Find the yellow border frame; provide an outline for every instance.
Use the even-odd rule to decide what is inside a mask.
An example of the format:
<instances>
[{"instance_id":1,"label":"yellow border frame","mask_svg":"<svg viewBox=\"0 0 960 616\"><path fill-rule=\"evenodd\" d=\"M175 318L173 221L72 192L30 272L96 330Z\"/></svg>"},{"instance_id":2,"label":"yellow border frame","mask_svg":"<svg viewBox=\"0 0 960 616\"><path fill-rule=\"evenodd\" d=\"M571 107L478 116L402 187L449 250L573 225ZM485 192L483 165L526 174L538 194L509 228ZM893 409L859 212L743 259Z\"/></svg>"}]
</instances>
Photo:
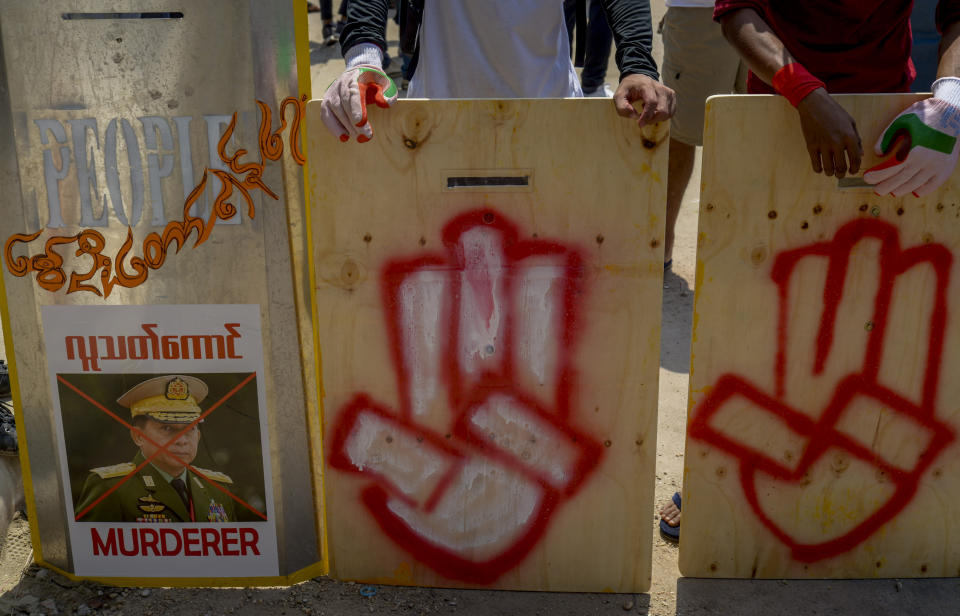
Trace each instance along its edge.
<instances>
[{"instance_id":1,"label":"yellow border frame","mask_svg":"<svg viewBox=\"0 0 960 616\"><path fill-rule=\"evenodd\" d=\"M319 477L314 476L314 489L319 489L320 511L316 513L320 522L319 534L323 575L329 575L331 568L328 546L323 457L323 407L324 393L322 381L322 356L318 332L318 314L316 304L316 279L312 238L312 223L310 201L310 162L308 157L303 168L304 225L306 236L308 278L310 285L310 296L308 300L310 304L314 361L319 433L310 433L311 449L311 467L316 469ZM296 45L296 58L299 95L312 99L311 67L309 53L309 33L306 0L294 0L294 13ZM301 144L305 138L309 127L304 113L300 134ZM308 419L308 426L314 425ZM302 148L305 157L307 151Z\"/></svg>"},{"instance_id":2,"label":"yellow border frame","mask_svg":"<svg viewBox=\"0 0 960 616\"><path fill-rule=\"evenodd\" d=\"M19 451L19 461L30 530L31 543L35 555L34 560L39 563L43 563L42 552L39 540L39 531L36 514L35 499L27 445L17 373L17 366L10 326L9 310L5 288L5 273L0 270L0 321L2 325L6 358L8 366Z\"/></svg>"},{"instance_id":3,"label":"yellow border frame","mask_svg":"<svg viewBox=\"0 0 960 616\"><path fill-rule=\"evenodd\" d=\"M91 581L106 585L121 587L169 587L182 588L205 587L256 587L289 586L303 582L325 574L323 570L323 563L319 562L299 570L286 576L268 577L208 578L153 578L78 576L68 572L48 563L35 559L36 564L43 566L73 581Z\"/></svg>"},{"instance_id":4,"label":"yellow border frame","mask_svg":"<svg viewBox=\"0 0 960 616\"><path fill-rule=\"evenodd\" d=\"M19 456L34 562L73 581L91 581L121 587L220 587L289 586L330 573L326 528L325 496L323 488L322 434L310 434L311 442L318 443L321 454L318 470L319 475L321 510L317 514L320 524L319 535L322 560L285 576L204 578L162 578L77 576L44 560L37 521L34 491L24 424L7 298L4 281L5 274L0 270L0 317L9 372L19 448ZM313 293L316 287L311 236L308 174L305 166L303 175L305 223L307 252L307 265L309 270L312 334L314 346L319 422L322 432L323 418L321 371L321 359L317 326L318 317ZM293 0L293 7L298 88L300 94L311 95L309 40L306 0ZM311 468L314 468L314 449L311 444ZM318 480L314 477L315 490ZM301 138L306 128L305 122Z\"/></svg>"}]
</instances>

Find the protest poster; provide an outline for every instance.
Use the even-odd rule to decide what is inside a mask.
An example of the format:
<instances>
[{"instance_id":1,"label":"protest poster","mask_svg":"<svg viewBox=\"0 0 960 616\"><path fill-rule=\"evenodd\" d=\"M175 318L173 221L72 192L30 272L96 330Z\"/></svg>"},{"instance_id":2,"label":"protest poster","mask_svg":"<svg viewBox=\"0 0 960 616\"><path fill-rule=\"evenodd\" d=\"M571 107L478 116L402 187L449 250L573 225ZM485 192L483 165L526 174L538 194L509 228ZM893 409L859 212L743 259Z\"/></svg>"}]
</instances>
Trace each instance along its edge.
<instances>
[{"instance_id":1,"label":"protest poster","mask_svg":"<svg viewBox=\"0 0 960 616\"><path fill-rule=\"evenodd\" d=\"M152 306L43 306L42 311L50 382L72 556L76 575L122 577L248 577L278 575L277 539L274 520L263 370L261 318L259 305L160 305Z\"/></svg>"}]
</instances>

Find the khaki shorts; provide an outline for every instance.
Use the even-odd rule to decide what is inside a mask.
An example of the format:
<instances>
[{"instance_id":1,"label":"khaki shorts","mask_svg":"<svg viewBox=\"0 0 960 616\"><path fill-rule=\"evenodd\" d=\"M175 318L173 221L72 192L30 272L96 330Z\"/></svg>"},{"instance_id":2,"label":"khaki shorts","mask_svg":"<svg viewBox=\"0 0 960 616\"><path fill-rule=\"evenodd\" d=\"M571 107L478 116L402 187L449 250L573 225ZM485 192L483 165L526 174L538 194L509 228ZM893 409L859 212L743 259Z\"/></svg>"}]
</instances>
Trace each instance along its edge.
<instances>
[{"instance_id":1,"label":"khaki shorts","mask_svg":"<svg viewBox=\"0 0 960 616\"><path fill-rule=\"evenodd\" d=\"M740 56L723 36L720 25L712 20L713 8L669 7L659 29L663 36L664 56L662 69L663 83L677 92L677 110L671 121L671 138L690 145L702 145L706 97L716 94L727 94L737 91L738 81L745 83L746 69L741 70Z\"/></svg>"}]
</instances>

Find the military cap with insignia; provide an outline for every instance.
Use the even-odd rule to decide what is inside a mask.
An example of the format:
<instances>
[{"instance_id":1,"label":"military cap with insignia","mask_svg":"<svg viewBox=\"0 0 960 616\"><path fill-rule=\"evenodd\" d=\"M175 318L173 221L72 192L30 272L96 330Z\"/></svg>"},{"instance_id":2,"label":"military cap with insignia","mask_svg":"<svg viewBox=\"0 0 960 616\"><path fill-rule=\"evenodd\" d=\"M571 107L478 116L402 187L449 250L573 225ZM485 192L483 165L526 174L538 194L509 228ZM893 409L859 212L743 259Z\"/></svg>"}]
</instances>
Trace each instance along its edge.
<instances>
[{"instance_id":1,"label":"military cap with insignia","mask_svg":"<svg viewBox=\"0 0 960 616\"><path fill-rule=\"evenodd\" d=\"M138 384L123 394L117 401L120 405L130 409L132 418L147 416L163 423L189 423L200 417L201 411L199 404L208 394L208 387L203 381L195 377L182 375L168 375L151 378Z\"/></svg>"}]
</instances>

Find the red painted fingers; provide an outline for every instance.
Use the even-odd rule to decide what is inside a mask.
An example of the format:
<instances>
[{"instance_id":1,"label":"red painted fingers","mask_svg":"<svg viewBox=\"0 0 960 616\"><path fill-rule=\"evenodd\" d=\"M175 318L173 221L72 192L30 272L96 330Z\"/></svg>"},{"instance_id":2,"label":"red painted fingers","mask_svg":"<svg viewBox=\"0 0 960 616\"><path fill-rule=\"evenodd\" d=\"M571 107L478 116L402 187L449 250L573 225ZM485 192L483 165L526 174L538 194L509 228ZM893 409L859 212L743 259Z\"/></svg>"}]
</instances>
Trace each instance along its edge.
<instances>
[{"instance_id":1,"label":"red painted fingers","mask_svg":"<svg viewBox=\"0 0 960 616\"><path fill-rule=\"evenodd\" d=\"M395 412L358 393L336 418L330 458L331 466L369 477L361 500L385 534L419 560L449 578L487 584L518 564L542 537L557 505L577 492L599 461L604 447L570 420L570 399L574 378L572 356L583 277L578 251L556 242L522 240L515 226L497 212L482 208L451 219L442 232L443 252L393 261L384 268L382 287L391 350L400 392L399 407Z\"/></svg>"}]
</instances>

